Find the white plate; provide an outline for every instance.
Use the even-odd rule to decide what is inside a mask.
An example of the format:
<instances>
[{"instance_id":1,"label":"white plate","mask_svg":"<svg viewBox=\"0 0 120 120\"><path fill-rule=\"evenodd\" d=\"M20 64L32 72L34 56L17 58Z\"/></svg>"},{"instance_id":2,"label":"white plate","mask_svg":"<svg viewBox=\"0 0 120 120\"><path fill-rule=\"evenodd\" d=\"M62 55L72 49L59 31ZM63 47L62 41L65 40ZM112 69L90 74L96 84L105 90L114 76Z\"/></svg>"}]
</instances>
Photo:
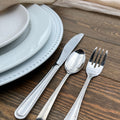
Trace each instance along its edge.
<instances>
[{"instance_id":1,"label":"white plate","mask_svg":"<svg viewBox=\"0 0 120 120\"><path fill-rule=\"evenodd\" d=\"M4 72L22 63L26 60L33 56L36 53L44 46L50 35L51 29L51 22L49 18L49 15L41 8L37 5L33 5L33 6L28 7L28 9L30 16L31 22L30 27L31 27L29 32L25 39L23 39L23 34L21 39L21 37L15 41L14 42L11 46L7 46L4 48L0 50L0 73ZM20 44L18 44L16 46L16 42ZM15 46L14 48L13 50L13 46ZM10 49L11 47L11 51ZM8 52L5 52L6 51Z\"/></svg>"},{"instance_id":2,"label":"white plate","mask_svg":"<svg viewBox=\"0 0 120 120\"><path fill-rule=\"evenodd\" d=\"M52 24L52 29L50 37L48 41L42 49L36 54L31 58L25 62L18 66L13 69L10 70L1 74L0 77L0 86L4 85L21 77L30 72L45 62L55 51L59 45L62 39L63 33L63 25L61 20L57 14L50 8L45 5L43 5L39 7L43 9L50 15L50 19Z\"/></svg>"},{"instance_id":3,"label":"white plate","mask_svg":"<svg viewBox=\"0 0 120 120\"><path fill-rule=\"evenodd\" d=\"M10 43L20 36L25 30L27 27L29 23L29 14L26 8L22 5L16 5L16 6L8 8L8 9L2 12L0 12L0 48Z\"/></svg>"}]
</instances>

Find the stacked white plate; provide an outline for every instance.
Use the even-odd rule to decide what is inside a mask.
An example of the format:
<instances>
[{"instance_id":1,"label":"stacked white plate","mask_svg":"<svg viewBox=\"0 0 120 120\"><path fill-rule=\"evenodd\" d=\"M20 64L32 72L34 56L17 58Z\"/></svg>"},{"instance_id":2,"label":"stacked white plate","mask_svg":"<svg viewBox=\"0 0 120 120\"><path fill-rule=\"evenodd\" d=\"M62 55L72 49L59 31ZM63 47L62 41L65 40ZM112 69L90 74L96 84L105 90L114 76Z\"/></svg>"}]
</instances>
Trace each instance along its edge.
<instances>
[{"instance_id":1,"label":"stacked white plate","mask_svg":"<svg viewBox=\"0 0 120 120\"><path fill-rule=\"evenodd\" d=\"M63 33L63 26L62 22L60 18L52 9L45 5L41 5L41 6L34 4L35 5L27 6L26 8L22 5L18 5L14 7L12 7L1 13L0 14L0 86L4 85L17 79L21 77L30 72L45 62L55 51L59 45L62 39Z\"/></svg>"}]
</instances>

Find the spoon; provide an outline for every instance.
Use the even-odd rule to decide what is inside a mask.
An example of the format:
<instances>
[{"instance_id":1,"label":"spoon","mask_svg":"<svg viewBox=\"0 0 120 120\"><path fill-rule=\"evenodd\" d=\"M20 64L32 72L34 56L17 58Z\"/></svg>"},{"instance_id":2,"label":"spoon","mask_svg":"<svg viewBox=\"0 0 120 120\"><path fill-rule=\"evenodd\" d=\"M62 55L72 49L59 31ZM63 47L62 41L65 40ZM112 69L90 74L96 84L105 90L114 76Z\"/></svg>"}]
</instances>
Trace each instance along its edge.
<instances>
[{"instance_id":1,"label":"spoon","mask_svg":"<svg viewBox=\"0 0 120 120\"><path fill-rule=\"evenodd\" d=\"M67 73L59 85L55 90L47 102L44 106L40 113L39 114L36 120L46 120L49 113L57 97L57 96L59 93L62 87L66 81L68 77L72 74L79 72L83 67L85 62L85 54L83 50L80 49L72 53L66 61L65 64L65 68L67 72Z\"/></svg>"}]
</instances>

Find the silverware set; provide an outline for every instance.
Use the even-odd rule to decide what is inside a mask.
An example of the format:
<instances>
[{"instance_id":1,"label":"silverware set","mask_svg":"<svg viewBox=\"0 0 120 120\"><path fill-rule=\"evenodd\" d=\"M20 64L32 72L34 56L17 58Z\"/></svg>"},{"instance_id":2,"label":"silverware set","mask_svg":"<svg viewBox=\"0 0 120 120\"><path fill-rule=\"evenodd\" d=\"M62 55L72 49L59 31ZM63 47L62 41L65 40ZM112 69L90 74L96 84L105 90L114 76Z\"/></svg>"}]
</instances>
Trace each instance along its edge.
<instances>
[{"instance_id":1,"label":"silverware set","mask_svg":"<svg viewBox=\"0 0 120 120\"><path fill-rule=\"evenodd\" d=\"M85 34L81 33L72 38L65 46L59 58L55 64L47 74L40 82L31 92L18 107L15 112L14 114L17 119L24 119L29 113L41 95L53 77L58 70L62 65L65 61L65 69L67 73L63 79L53 93L44 106L40 112L36 120L46 120L55 101L62 87L66 81L68 77L72 74L79 72L83 67L85 62L86 57L85 53L82 49L72 52L84 36L84 35ZM96 47L91 56L86 67L87 78L77 98L75 102L66 116L64 120L77 120L80 108L86 91L91 79L94 77L98 76L102 71L103 70L106 59L108 52L103 49L102 51L100 47L99 49Z\"/></svg>"}]
</instances>

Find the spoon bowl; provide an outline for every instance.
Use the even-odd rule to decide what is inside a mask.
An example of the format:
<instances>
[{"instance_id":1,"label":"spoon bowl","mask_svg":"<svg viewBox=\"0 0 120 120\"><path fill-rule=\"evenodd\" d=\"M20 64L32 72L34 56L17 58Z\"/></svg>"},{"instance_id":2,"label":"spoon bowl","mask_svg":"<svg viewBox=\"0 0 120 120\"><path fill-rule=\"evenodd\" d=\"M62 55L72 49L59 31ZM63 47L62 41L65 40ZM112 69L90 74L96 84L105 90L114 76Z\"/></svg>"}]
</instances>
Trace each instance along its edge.
<instances>
[{"instance_id":1,"label":"spoon bowl","mask_svg":"<svg viewBox=\"0 0 120 120\"><path fill-rule=\"evenodd\" d=\"M83 67L85 62L86 57L84 51L80 49L72 53L66 61L65 64L65 68L67 72L67 73L72 74L79 72Z\"/></svg>"}]
</instances>

